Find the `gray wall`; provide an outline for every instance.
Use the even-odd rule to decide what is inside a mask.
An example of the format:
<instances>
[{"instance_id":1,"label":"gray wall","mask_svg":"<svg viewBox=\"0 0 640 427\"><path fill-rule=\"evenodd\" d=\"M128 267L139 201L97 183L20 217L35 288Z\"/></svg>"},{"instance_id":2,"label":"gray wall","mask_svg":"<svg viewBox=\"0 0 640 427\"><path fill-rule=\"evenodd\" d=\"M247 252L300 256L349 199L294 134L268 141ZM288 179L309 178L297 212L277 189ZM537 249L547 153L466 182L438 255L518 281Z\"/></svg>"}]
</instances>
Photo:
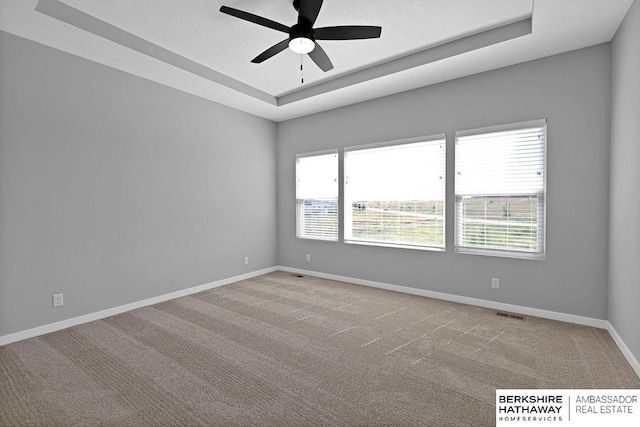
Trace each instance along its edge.
<instances>
[{"instance_id":1,"label":"gray wall","mask_svg":"<svg viewBox=\"0 0 640 427\"><path fill-rule=\"evenodd\" d=\"M49 323L276 265L276 217L275 124L5 33L0 35L0 336ZM51 295L63 291L66 304L53 310ZM243 265L243 256L250 256L250 265Z\"/></svg>"},{"instance_id":2,"label":"gray wall","mask_svg":"<svg viewBox=\"0 0 640 427\"><path fill-rule=\"evenodd\" d=\"M636 358L640 361L640 149L640 1L635 1L612 42L612 99L610 186L610 237L609 276L609 320Z\"/></svg>"},{"instance_id":3,"label":"gray wall","mask_svg":"<svg viewBox=\"0 0 640 427\"><path fill-rule=\"evenodd\" d=\"M275 124L4 33L0 31L0 336L278 264L312 270L604 319L608 317L638 357L640 346L637 303L640 299L637 217L629 216L626 205L639 212L638 171L632 163L640 158L638 135L638 7L637 3L613 43L613 93L611 93L610 45L601 45L281 123ZM458 130L541 118L549 120L547 254L545 262L454 254L453 247L453 185L448 186L446 253L349 245L295 239L294 163L296 153L446 132L448 141L448 183L453 183L453 133ZM52 309L51 293L65 292L65 306ZM609 225L609 137L613 138L611 165L611 220ZM490 290L490 277L500 277L502 290ZM607 302L608 262L612 265L609 308ZM613 96L613 126L610 133L609 97ZM608 227L611 231L611 256L608 260ZM251 256L250 266L242 265L242 256ZM622 223L631 228L631 232L619 230ZM312 262L305 262L305 253L312 253Z\"/></svg>"},{"instance_id":4,"label":"gray wall","mask_svg":"<svg viewBox=\"0 0 640 427\"><path fill-rule=\"evenodd\" d=\"M278 129L278 202L279 230L278 253L280 265L526 306L601 319L607 319L608 196L608 164L610 121L610 46L606 44L518 65L281 123ZM295 234L295 203L294 170L296 153L439 133L447 134L448 147L447 178L447 249L445 253L354 245L296 239ZM456 254L453 249L453 139L456 130L540 119L548 118L548 163L547 252L545 261L524 260ZM501 290L490 290L491 277L501 278ZM312 262L305 262L305 253L312 253Z\"/></svg>"}]
</instances>

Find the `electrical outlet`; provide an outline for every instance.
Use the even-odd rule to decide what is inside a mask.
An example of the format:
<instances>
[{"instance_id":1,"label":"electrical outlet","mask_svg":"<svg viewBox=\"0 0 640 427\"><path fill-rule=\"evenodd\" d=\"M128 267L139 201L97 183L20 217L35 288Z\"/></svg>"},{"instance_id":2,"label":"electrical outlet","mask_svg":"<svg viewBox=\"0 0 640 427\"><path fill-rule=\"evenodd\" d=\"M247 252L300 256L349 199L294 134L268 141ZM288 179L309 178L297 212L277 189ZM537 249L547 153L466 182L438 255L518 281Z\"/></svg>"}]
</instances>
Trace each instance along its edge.
<instances>
[{"instance_id":1,"label":"electrical outlet","mask_svg":"<svg viewBox=\"0 0 640 427\"><path fill-rule=\"evenodd\" d=\"M493 289L499 289L500 287L500 282L499 278L492 278L491 283L492 290Z\"/></svg>"},{"instance_id":2,"label":"electrical outlet","mask_svg":"<svg viewBox=\"0 0 640 427\"><path fill-rule=\"evenodd\" d=\"M306 261L309 262L311 261L311 254L307 254L306 257Z\"/></svg>"},{"instance_id":3,"label":"electrical outlet","mask_svg":"<svg viewBox=\"0 0 640 427\"><path fill-rule=\"evenodd\" d=\"M53 307L62 306L63 304L63 294L61 293L59 294L54 294L53 297Z\"/></svg>"},{"instance_id":4,"label":"electrical outlet","mask_svg":"<svg viewBox=\"0 0 640 427\"><path fill-rule=\"evenodd\" d=\"M247 265L249 264L249 257L244 257L244 264Z\"/></svg>"}]
</instances>

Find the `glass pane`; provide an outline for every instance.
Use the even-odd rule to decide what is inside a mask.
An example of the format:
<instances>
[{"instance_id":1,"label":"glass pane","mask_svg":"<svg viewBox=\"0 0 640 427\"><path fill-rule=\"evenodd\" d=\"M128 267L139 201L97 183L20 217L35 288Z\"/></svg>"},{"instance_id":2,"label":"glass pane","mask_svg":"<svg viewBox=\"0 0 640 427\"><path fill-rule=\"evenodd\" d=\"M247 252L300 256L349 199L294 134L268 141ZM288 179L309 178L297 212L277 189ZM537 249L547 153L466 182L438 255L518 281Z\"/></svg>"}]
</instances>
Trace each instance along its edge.
<instances>
[{"instance_id":1,"label":"glass pane","mask_svg":"<svg viewBox=\"0 0 640 427\"><path fill-rule=\"evenodd\" d=\"M466 247L534 252L538 252L538 196L488 197L463 197L459 209L461 216L461 234L457 245Z\"/></svg>"},{"instance_id":2,"label":"glass pane","mask_svg":"<svg viewBox=\"0 0 640 427\"><path fill-rule=\"evenodd\" d=\"M359 240L377 242L400 243L416 245L437 246L443 245L444 225L444 200L435 200L423 201L419 200L407 201L378 201L360 200L352 203L352 238Z\"/></svg>"},{"instance_id":3,"label":"glass pane","mask_svg":"<svg viewBox=\"0 0 640 427\"><path fill-rule=\"evenodd\" d=\"M363 243L391 244L395 245L444 248L445 175L446 147L443 139L349 151L345 152L345 240Z\"/></svg>"},{"instance_id":4,"label":"glass pane","mask_svg":"<svg viewBox=\"0 0 640 427\"><path fill-rule=\"evenodd\" d=\"M296 229L297 237L337 241L338 237L338 152L332 152L327 154L311 155L299 155L296 162Z\"/></svg>"}]
</instances>

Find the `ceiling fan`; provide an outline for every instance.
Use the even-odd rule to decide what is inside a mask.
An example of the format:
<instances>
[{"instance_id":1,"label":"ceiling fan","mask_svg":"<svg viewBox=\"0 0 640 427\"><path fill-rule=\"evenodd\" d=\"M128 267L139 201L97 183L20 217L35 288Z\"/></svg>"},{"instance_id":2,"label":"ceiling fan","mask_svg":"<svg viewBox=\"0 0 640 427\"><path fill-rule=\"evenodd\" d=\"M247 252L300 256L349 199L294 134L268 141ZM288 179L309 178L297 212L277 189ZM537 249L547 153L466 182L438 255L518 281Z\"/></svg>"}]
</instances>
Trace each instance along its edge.
<instances>
[{"instance_id":1,"label":"ceiling fan","mask_svg":"<svg viewBox=\"0 0 640 427\"><path fill-rule=\"evenodd\" d=\"M292 51L302 54L307 53L314 62L325 72L334 68L328 56L316 40L348 40L376 38L380 37L382 28L378 26L362 26L356 25L313 28L323 2L322 0L293 0L293 6L298 12L298 23L290 27L266 18L243 11L225 6L220 7L220 12L266 27L289 34L288 38L267 49L252 60L253 63L260 63L274 56L289 47Z\"/></svg>"}]
</instances>

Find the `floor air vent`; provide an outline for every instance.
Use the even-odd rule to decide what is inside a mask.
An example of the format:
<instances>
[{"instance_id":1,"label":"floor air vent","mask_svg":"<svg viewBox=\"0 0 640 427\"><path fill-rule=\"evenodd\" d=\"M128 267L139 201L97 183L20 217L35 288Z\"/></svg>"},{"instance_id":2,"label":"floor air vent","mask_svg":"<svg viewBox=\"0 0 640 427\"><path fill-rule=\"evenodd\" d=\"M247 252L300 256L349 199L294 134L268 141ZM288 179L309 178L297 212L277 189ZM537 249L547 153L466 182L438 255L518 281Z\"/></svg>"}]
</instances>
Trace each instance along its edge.
<instances>
[{"instance_id":1,"label":"floor air vent","mask_svg":"<svg viewBox=\"0 0 640 427\"><path fill-rule=\"evenodd\" d=\"M301 278L305 277L305 276L298 274L291 274L291 276Z\"/></svg>"},{"instance_id":2,"label":"floor air vent","mask_svg":"<svg viewBox=\"0 0 640 427\"><path fill-rule=\"evenodd\" d=\"M503 312L496 312L497 317L498 316L520 320L524 321L525 319L525 317L521 315Z\"/></svg>"}]
</instances>

